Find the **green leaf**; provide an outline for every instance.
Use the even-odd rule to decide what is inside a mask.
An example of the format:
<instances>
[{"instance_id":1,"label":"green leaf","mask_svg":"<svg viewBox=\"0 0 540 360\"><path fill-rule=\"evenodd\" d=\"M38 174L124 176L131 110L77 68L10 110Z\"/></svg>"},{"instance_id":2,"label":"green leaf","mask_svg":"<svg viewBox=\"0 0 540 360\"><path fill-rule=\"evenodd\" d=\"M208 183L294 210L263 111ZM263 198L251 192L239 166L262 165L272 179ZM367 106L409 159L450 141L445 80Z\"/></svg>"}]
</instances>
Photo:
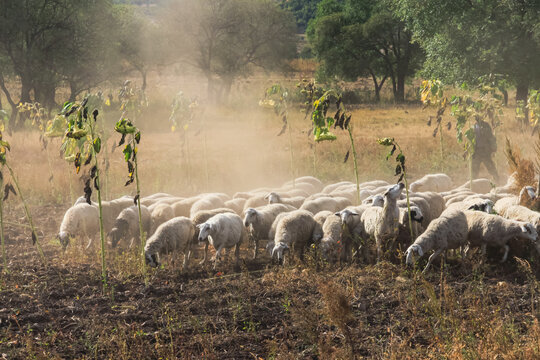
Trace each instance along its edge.
<instances>
[{"instance_id":1,"label":"green leaf","mask_svg":"<svg viewBox=\"0 0 540 360\"><path fill-rule=\"evenodd\" d=\"M95 152L98 153L100 152L101 148L101 140L98 136L95 140L94 138L93 147Z\"/></svg>"},{"instance_id":2,"label":"green leaf","mask_svg":"<svg viewBox=\"0 0 540 360\"><path fill-rule=\"evenodd\" d=\"M135 137L134 137L137 144L141 143L140 142L141 137L141 133L139 130L135 135Z\"/></svg>"},{"instance_id":3,"label":"green leaf","mask_svg":"<svg viewBox=\"0 0 540 360\"><path fill-rule=\"evenodd\" d=\"M126 163L131 157L132 153L132 148L130 144L127 144L124 149L123 152L125 159Z\"/></svg>"}]
</instances>

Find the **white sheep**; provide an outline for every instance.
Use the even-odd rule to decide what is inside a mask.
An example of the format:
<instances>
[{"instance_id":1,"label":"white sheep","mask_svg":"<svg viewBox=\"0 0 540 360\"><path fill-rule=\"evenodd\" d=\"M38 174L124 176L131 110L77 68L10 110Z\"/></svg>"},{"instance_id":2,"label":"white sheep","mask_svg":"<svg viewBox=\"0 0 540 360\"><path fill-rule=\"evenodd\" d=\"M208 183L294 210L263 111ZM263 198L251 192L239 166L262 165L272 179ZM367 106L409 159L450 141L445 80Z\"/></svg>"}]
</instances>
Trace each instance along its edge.
<instances>
[{"instance_id":1,"label":"white sheep","mask_svg":"<svg viewBox=\"0 0 540 360\"><path fill-rule=\"evenodd\" d=\"M474 198L467 198L462 201L453 203L448 206L447 209L454 209L463 211L468 210L480 211L482 212L489 213L493 212L494 204L490 199Z\"/></svg>"},{"instance_id":2,"label":"white sheep","mask_svg":"<svg viewBox=\"0 0 540 360\"><path fill-rule=\"evenodd\" d=\"M69 243L70 237L83 236L89 240L86 248L90 247L95 236L100 230L99 225L99 213L97 207L84 203L80 203L67 210L62 221L57 238L60 242L64 250L65 250Z\"/></svg>"},{"instance_id":3,"label":"white sheep","mask_svg":"<svg viewBox=\"0 0 540 360\"><path fill-rule=\"evenodd\" d=\"M307 201L306 200L303 204L299 209L308 211L314 214L325 210L333 212L340 211L348 206L352 205L351 201L345 198L339 197L334 198L330 197L324 197L316 199Z\"/></svg>"},{"instance_id":4,"label":"white sheep","mask_svg":"<svg viewBox=\"0 0 540 360\"><path fill-rule=\"evenodd\" d=\"M254 243L254 251L253 260L257 256L259 241L267 238L271 227L275 219L280 213L291 211L295 209L289 205L281 204L270 204L256 209L252 208L248 208L245 212L245 215L243 220L244 226L248 228L249 234Z\"/></svg>"},{"instance_id":5,"label":"white sheep","mask_svg":"<svg viewBox=\"0 0 540 360\"><path fill-rule=\"evenodd\" d=\"M210 210L225 207L224 202L222 197L213 194L211 195L207 195L203 197L197 201L193 204L190 210L190 216L192 216L199 211L204 210Z\"/></svg>"},{"instance_id":6,"label":"white sheep","mask_svg":"<svg viewBox=\"0 0 540 360\"><path fill-rule=\"evenodd\" d=\"M243 210L245 211L249 208L256 208L261 207L267 205L268 201L266 198L266 195L256 195L247 199L245 203L244 202L244 206Z\"/></svg>"},{"instance_id":7,"label":"white sheep","mask_svg":"<svg viewBox=\"0 0 540 360\"><path fill-rule=\"evenodd\" d=\"M325 194L329 194L333 191L337 189L342 186L354 185L357 186L355 184L349 181L343 181L341 182L330 184L324 187L321 191L321 193Z\"/></svg>"},{"instance_id":8,"label":"white sheep","mask_svg":"<svg viewBox=\"0 0 540 360\"><path fill-rule=\"evenodd\" d=\"M481 179L474 179L472 182L472 190L470 187L470 181L468 181L459 187L459 188L464 189L469 189L474 192L476 193L483 194L488 193L494 188L494 184L488 179L484 178L479 178Z\"/></svg>"},{"instance_id":9,"label":"white sheep","mask_svg":"<svg viewBox=\"0 0 540 360\"><path fill-rule=\"evenodd\" d=\"M514 196L504 197L498 200L495 205L496 206L495 210L499 213L504 213L506 208L515 205L520 205L525 206L532 200L536 200L536 193L533 187L529 186L526 186L521 189L519 196Z\"/></svg>"},{"instance_id":10,"label":"white sheep","mask_svg":"<svg viewBox=\"0 0 540 360\"><path fill-rule=\"evenodd\" d=\"M300 259L303 259L304 248L321 239L314 238L315 233L320 232L320 230L318 230L319 224L315 221L311 212L304 210L295 210L284 216L279 222L277 226L272 257L277 257L278 262L282 262L284 257L284 253L288 251L292 248L297 252Z\"/></svg>"},{"instance_id":11,"label":"white sheep","mask_svg":"<svg viewBox=\"0 0 540 360\"><path fill-rule=\"evenodd\" d=\"M152 223L152 233L162 224L171 219L175 217L175 214L172 206L164 203L158 203L154 208L150 207L149 210L151 211Z\"/></svg>"},{"instance_id":12,"label":"white sheep","mask_svg":"<svg viewBox=\"0 0 540 360\"><path fill-rule=\"evenodd\" d=\"M223 207L228 208L232 210L240 216L243 212L244 207L246 200L246 199L241 198L238 198L226 201L225 202Z\"/></svg>"},{"instance_id":13,"label":"white sheep","mask_svg":"<svg viewBox=\"0 0 540 360\"><path fill-rule=\"evenodd\" d=\"M137 205L134 205L121 211L108 235L111 239L111 244L113 248L117 246L118 242L123 239L130 240L129 248L130 248L134 245L134 240L140 238L139 214ZM141 205L141 215L143 226L143 230L147 236L151 236L152 224L152 218L150 212L146 206Z\"/></svg>"},{"instance_id":14,"label":"white sheep","mask_svg":"<svg viewBox=\"0 0 540 360\"><path fill-rule=\"evenodd\" d=\"M391 249L396 238L397 238L399 229L399 210L397 206L397 199L399 198L404 187L403 183L400 183L390 188L384 195L385 200L383 208L377 207L370 207L365 210L362 215L361 218L364 228L364 237L374 238L375 240L377 251L377 261L380 261L383 254L382 244L389 244L389 249Z\"/></svg>"},{"instance_id":15,"label":"white sheep","mask_svg":"<svg viewBox=\"0 0 540 360\"><path fill-rule=\"evenodd\" d=\"M438 192L447 191L452 188L452 179L448 175L441 173L437 174L428 174L417 180L411 183L409 187L409 191L414 192L424 192L429 191Z\"/></svg>"},{"instance_id":16,"label":"white sheep","mask_svg":"<svg viewBox=\"0 0 540 360\"><path fill-rule=\"evenodd\" d=\"M302 205L305 200L305 197L301 196L289 197L288 198L280 196L281 195L275 192L270 192L270 193L266 195L269 204L280 203L290 205L296 208L297 210Z\"/></svg>"},{"instance_id":17,"label":"white sheep","mask_svg":"<svg viewBox=\"0 0 540 360\"><path fill-rule=\"evenodd\" d=\"M402 249L404 249L410 245L418 235L422 233L423 229L422 224L423 219L423 215L422 211L418 206L412 205L410 207L413 237L411 237L411 229L409 221L409 213L407 208L400 208L399 221L399 229L397 238L396 243L401 246Z\"/></svg>"},{"instance_id":18,"label":"white sheep","mask_svg":"<svg viewBox=\"0 0 540 360\"><path fill-rule=\"evenodd\" d=\"M144 249L146 264L152 267L157 267L160 263L160 256L178 251L182 251L184 255L183 268L187 268L191 252L191 248L195 227L190 219L185 217L176 217L165 222L159 226L151 237L147 241Z\"/></svg>"},{"instance_id":19,"label":"white sheep","mask_svg":"<svg viewBox=\"0 0 540 360\"><path fill-rule=\"evenodd\" d=\"M320 242L320 248L323 259L330 262L337 262L339 259L346 260L347 251L344 247L343 240L343 225L339 216L333 215L326 218L322 226L322 238Z\"/></svg>"},{"instance_id":20,"label":"white sheep","mask_svg":"<svg viewBox=\"0 0 540 360\"><path fill-rule=\"evenodd\" d=\"M216 250L214 265L215 270L223 249L235 247L236 266L239 262L240 244L247 240L247 233L243 225L241 217L236 214L230 213L222 213L214 216L202 224L198 225L199 231L198 241L201 243L208 240L208 242L205 246L205 253L203 262L206 262L207 256L208 244L211 244Z\"/></svg>"},{"instance_id":21,"label":"white sheep","mask_svg":"<svg viewBox=\"0 0 540 360\"><path fill-rule=\"evenodd\" d=\"M198 201L201 198L198 196L194 197L189 197L174 203L171 206L173 210L174 214L175 217L179 217L182 216L186 217L190 217L190 212L192 207L194 203Z\"/></svg>"},{"instance_id":22,"label":"white sheep","mask_svg":"<svg viewBox=\"0 0 540 360\"><path fill-rule=\"evenodd\" d=\"M465 211L468 225L468 238L469 246L475 247L482 246L482 254L486 255L486 245L505 248L505 252L501 260L502 263L507 260L509 250L508 241L514 238L528 240L535 244L538 238L538 234L533 224L506 219L500 216L489 214L479 211Z\"/></svg>"},{"instance_id":23,"label":"white sheep","mask_svg":"<svg viewBox=\"0 0 540 360\"><path fill-rule=\"evenodd\" d=\"M467 244L468 228L467 217L463 211L455 210L447 210L442 213L440 217L431 221L427 228L414 242L405 252L406 260L406 264L410 266L414 264L416 255L421 257L434 249L434 253L429 257L428 262L422 273L427 271L434 259L444 251L451 249L463 248Z\"/></svg>"}]
</instances>

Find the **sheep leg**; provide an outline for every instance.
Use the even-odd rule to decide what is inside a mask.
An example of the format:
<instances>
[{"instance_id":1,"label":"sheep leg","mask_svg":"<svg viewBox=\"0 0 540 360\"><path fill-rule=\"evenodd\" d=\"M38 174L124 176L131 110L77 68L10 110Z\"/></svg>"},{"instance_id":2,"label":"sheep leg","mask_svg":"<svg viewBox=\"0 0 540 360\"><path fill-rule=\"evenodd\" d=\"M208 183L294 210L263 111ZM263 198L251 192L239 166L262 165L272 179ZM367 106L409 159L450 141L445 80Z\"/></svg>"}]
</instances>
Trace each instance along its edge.
<instances>
[{"instance_id":1,"label":"sheep leg","mask_svg":"<svg viewBox=\"0 0 540 360\"><path fill-rule=\"evenodd\" d=\"M487 252L487 245L485 244L484 243L481 247L481 251L482 261L480 262L484 263L485 260L487 255L486 256Z\"/></svg>"},{"instance_id":2,"label":"sheep leg","mask_svg":"<svg viewBox=\"0 0 540 360\"><path fill-rule=\"evenodd\" d=\"M214 263L213 270L216 270L218 261L220 260L222 251L223 251L223 246L222 246L216 251Z\"/></svg>"},{"instance_id":3,"label":"sheep leg","mask_svg":"<svg viewBox=\"0 0 540 360\"><path fill-rule=\"evenodd\" d=\"M207 260L207 256L209 243L207 242L206 242L204 250L204 255L203 260L198 264L202 265L206 264Z\"/></svg>"},{"instance_id":4,"label":"sheep leg","mask_svg":"<svg viewBox=\"0 0 540 360\"><path fill-rule=\"evenodd\" d=\"M235 264L237 267L239 263L240 245L239 242L237 245L236 243L235 250L235 255L236 259Z\"/></svg>"},{"instance_id":5,"label":"sheep leg","mask_svg":"<svg viewBox=\"0 0 540 360\"><path fill-rule=\"evenodd\" d=\"M258 238L254 238L254 251L253 260L255 260L257 256L259 245Z\"/></svg>"},{"instance_id":6,"label":"sheep leg","mask_svg":"<svg viewBox=\"0 0 540 360\"><path fill-rule=\"evenodd\" d=\"M382 253L381 242L380 240L376 238L375 240L376 240L377 258L377 263L381 261Z\"/></svg>"},{"instance_id":7,"label":"sheep leg","mask_svg":"<svg viewBox=\"0 0 540 360\"><path fill-rule=\"evenodd\" d=\"M503 257L501 261L499 262L504 263L507 259L509 251L509 247L508 245L504 245L505 252Z\"/></svg>"},{"instance_id":8,"label":"sheep leg","mask_svg":"<svg viewBox=\"0 0 540 360\"><path fill-rule=\"evenodd\" d=\"M88 242L85 248L85 250L88 250L91 246L93 241L92 237L88 237Z\"/></svg>"},{"instance_id":9,"label":"sheep leg","mask_svg":"<svg viewBox=\"0 0 540 360\"><path fill-rule=\"evenodd\" d=\"M441 254L444 250L445 249L438 249L429 257L428 262L426 266L423 270L422 273L425 274L429 268L434 259Z\"/></svg>"}]
</instances>

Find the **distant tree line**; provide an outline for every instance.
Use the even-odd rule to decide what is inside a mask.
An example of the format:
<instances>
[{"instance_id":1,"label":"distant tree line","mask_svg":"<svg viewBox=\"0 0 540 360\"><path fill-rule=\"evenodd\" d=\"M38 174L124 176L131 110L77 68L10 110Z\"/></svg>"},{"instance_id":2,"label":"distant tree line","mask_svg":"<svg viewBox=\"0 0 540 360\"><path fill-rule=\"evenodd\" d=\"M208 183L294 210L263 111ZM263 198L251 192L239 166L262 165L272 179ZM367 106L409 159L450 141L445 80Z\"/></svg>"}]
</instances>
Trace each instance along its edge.
<instances>
[{"instance_id":1,"label":"distant tree line","mask_svg":"<svg viewBox=\"0 0 540 360\"><path fill-rule=\"evenodd\" d=\"M237 78L248 76L257 68L268 70L283 69L296 54L297 32L307 33L308 45L319 63L318 74L322 79L354 81L361 77L372 80L376 100L380 99L382 86L390 86L396 102L405 101L405 83L418 73L423 77L440 79L449 84L463 82L475 83L487 75L496 73L506 84L517 87L517 100L525 100L530 89L540 86L540 2L523 0L454 0L112 0L0 0L0 91L10 109L10 126L17 127L17 104L38 101L49 109L55 108L58 89L68 89L70 101L105 82L123 78L132 71L140 74L143 90L147 83L147 74L152 69L178 64L198 72L206 78L208 100L225 102Z\"/></svg>"}]
</instances>

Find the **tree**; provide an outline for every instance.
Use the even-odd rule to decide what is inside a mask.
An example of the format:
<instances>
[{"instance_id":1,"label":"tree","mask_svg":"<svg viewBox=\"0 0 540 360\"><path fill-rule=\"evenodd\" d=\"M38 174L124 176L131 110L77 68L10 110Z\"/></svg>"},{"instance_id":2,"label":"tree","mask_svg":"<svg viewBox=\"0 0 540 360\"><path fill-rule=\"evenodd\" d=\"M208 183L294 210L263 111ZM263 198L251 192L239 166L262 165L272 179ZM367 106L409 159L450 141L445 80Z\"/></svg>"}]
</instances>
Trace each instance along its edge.
<instances>
[{"instance_id":1,"label":"tree","mask_svg":"<svg viewBox=\"0 0 540 360\"><path fill-rule=\"evenodd\" d=\"M292 12L296 18L296 22L298 29L299 33L304 33L306 30L310 20L314 18L317 10L317 6L322 0L281 0L281 6L286 9Z\"/></svg>"},{"instance_id":2,"label":"tree","mask_svg":"<svg viewBox=\"0 0 540 360\"><path fill-rule=\"evenodd\" d=\"M108 60L103 45L109 43L104 35L112 27L103 25L107 19L106 15L110 10L110 0L85 1L81 0L0 0L0 61L3 65L0 69L0 87L12 109L10 121L10 127L16 127L17 104L37 101L50 109L56 106L55 100L56 90L63 80L69 82L73 92L78 93L82 91L81 83L91 83L98 78L96 71L105 69L104 62ZM5 84L7 78L19 82L20 94L17 100ZM106 79L107 75L100 71L104 75L101 79ZM101 35L97 35L97 30L102 31Z\"/></svg>"},{"instance_id":3,"label":"tree","mask_svg":"<svg viewBox=\"0 0 540 360\"><path fill-rule=\"evenodd\" d=\"M141 75L142 83L141 89L145 92L147 85L147 75L150 68L170 62L169 52L167 50L167 42L163 40L162 29L154 22L139 8L128 5L117 5L114 11L115 23L118 27L117 37L119 55L128 64L130 68L134 69Z\"/></svg>"},{"instance_id":4,"label":"tree","mask_svg":"<svg viewBox=\"0 0 540 360\"><path fill-rule=\"evenodd\" d=\"M405 21L414 34L414 40L418 42L426 52L425 75L443 80L447 83L467 81L475 83L482 75L495 74L503 74L517 87L516 99L526 102L529 87L540 85L540 69L537 62L540 57L540 28L537 23L540 16L540 2L523 0L487 0L481 1L459 0L454 1L434 0L395 0L395 13Z\"/></svg>"},{"instance_id":5,"label":"tree","mask_svg":"<svg viewBox=\"0 0 540 360\"><path fill-rule=\"evenodd\" d=\"M406 78L414 73L420 62L421 54L417 45L411 43L411 34L405 27L404 23L400 21L390 12L387 1L324 0L319 5L316 18L311 22L308 31L308 37L316 54L322 65L322 72L327 75L353 81L360 77L369 76L373 79L376 100L380 101L380 90L387 79L391 79L394 99L399 102L404 101Z\"/></svg>"},{"instance_id":6,"label":"tree","mask_svg":"<svg viewBox=\"0 0 540 360\"><path fill-rule=\"evenodd\" d=\"M179 50L179 59L199 69L207 79L209 99L219 101L227 99L233 83L237 78L249 75L255 67L270 70L283 68L295 54L296 46L295 23L291 13L280 8L276 2L269 0L182 0L171 2L165 10L165 16L172 39L176 39L175 45Z\"/></svg>"}]
</instances>

